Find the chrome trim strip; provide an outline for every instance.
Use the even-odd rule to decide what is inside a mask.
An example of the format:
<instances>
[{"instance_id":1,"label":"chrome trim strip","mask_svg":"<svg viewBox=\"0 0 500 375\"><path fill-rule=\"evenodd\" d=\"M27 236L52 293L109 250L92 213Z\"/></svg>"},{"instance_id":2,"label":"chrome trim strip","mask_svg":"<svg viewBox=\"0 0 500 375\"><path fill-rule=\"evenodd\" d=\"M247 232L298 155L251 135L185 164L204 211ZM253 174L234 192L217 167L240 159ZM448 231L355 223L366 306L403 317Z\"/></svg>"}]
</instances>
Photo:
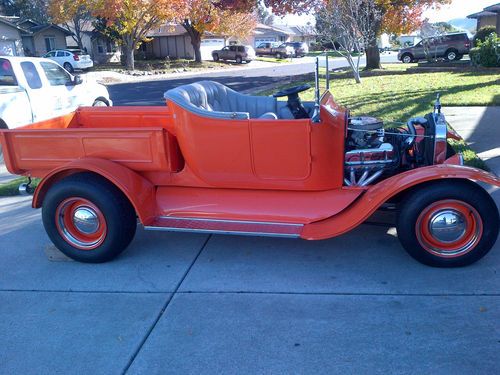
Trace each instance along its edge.
<instances>
[{"instance_id":1,"label":"chrome trim strip","mask_svg":"<svg viewBox=\"0 0 500 375\"><path fill-rule=\"evenodd\" d=\"M187 217L165 216L160 216L156 219L171 219L185 221L193 221L208 222L221 223L244 224L248 224L271 225L279 225L284 226L301 227L305 224L292 223L272 222L255 221L241 220L216 219L193 218Z\"/></svg>"},{"instance_id":2,"label":"chrome trim strip","mask_svg":"<svg viewBox=\"0 0 500 375\"><path fill-rule=\"evenodd\" d=\"M182 232L200 233L211 234L236 235L250 236L273 237L296 238L300 238L300 234L282 234L278 233L256 232L233 231L213 230L185 228L161 227L148 226L144 226L145 230L161 231Z\"/></svg>"}]
</instances>

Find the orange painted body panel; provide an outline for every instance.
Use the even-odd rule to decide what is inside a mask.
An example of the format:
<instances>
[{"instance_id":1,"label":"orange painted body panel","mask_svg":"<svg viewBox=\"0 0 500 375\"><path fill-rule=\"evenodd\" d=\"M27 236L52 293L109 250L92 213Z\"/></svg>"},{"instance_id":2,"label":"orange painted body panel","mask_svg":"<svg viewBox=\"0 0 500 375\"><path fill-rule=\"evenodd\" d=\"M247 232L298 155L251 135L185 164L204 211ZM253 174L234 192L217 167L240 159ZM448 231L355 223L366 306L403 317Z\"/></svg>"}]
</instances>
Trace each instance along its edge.
<instances>
[{"instance_id":1,"label":"orange painted body panel","mask_svg":"<svg viewBox=\"0 0 500 375\"><path fill-rule=\"evenodd\" d=\"M465 179L476 181L484 182L488 184L500 187L500 178L479 169L449 164L437 165L419 168L402 173L382 181L372 186L354 203L348 208L340 213L325 220L305 225L301 234L301 238L312 240L324 239L340 235L354 228L368 218L381 205L393 196L413 186L430 181L444 179Z\"/></svg>"},{"instance_id":2,"label":"orange painted body panel","mask_svg":"<svg viewBox=\"0 0 500 375\"><path fill-rule=\"evenodd\" d=\"M187 111L173 103L168 103L175 118L175 126L171 131L176 137L187 167L179 173L173 175L166 185L253 189L302 190L325 190L339 188L343 185L343 169L344 137L346 122L346 113L341 107L335 107L336 111L323 110L323 122L313 124L310 119L296 120L265 120L259 119L237 120L224 120L202 117ZM324 97L324 104L331 104L329 95Z\"/></svg>"},{"instance_id":3,"label":"orange painted body panel","mask_svg":"<svg viewBox=\"0 0 500 375\"><path fill-rule=\"evenodd\" d=\"M244 220L293 223L303 224L324 219L341 211L355 200L365 190L358 188L343 188L317 192L229 189L224 189L173 187L159 187L157 193L157 205L160 210L159 216L178 217L205 218L236 220Z\"/></svg>"},{"instance_id":4,"label":"orange painted body panel","mask_svg":"<svg viewBox=\"0 0 500 375\"><path fill-rule=\"evenodd\" d=\"M86 159L76 160L61 167L55 169L43 179L36 189L33 199L33 208L41 208L43 199L50 186L55 182L73 173L89 171L102 176L111 182L120 189L133 205L142 223L146 225L154 220L157 212L155 198L155 187L147 180L137 173L122 165L108 160L87 158Z\"/></svg>"},{"instance_id":5,"label":"orange painted body panel","mask_svg":"<svg viewBox=\"0 0 500 375\"><path fill-rule=\"evenodd\" d=\"M72 173L86 171L97 173L114 183L131 201L142 223L148 225L164 217L171 221L177 218L241 220L305 225L301 233L301 238L316 239L332 237L346 232L362 222L390 197L417 184L442 178L462 178L482 181L499 186L499 179L476 169L452 165L460 158L449 159L446 164L420 168L399 174L369 187L344 187L344 147L348 112L336 104L328 92L321 100L321 122L315 123L308 119L298 120L224 120L199 116L171 103L165 107L104 107L82 108L72 114L12 130L0 130L0 141L3 147L7 167L12 173L44 178L35 193L33 207L40 207L51 184Z\"/></svg>"}]
</instances>

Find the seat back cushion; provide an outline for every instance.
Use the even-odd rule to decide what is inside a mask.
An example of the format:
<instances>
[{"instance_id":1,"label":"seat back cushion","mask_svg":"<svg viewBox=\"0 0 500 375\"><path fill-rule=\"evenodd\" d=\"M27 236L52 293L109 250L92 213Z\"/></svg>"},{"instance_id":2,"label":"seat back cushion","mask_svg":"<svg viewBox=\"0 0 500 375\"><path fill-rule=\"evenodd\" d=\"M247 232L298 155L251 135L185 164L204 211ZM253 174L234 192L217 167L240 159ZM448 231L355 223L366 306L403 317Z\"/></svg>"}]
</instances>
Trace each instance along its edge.
<instances>
[{"instance_id":1,"label":"seat back cushion","mask_svg":"<svg viewBox=\"0 0 500 375\"><path fill-rule=\"evenodd\" d=\"M205 115L211 117L220 117L221 113L229 114L231 118L235 118L233 114L246 114L246 118L258 118L268 112L277 113L277 102L275 98L271 97L243 95L217 82L209 81L202 81L196 83L180 86L174 89L167 91L164 96L166 99L171 100L188 109L195 107L199 110L206 112Z\"/></svg>"}]
</instances>

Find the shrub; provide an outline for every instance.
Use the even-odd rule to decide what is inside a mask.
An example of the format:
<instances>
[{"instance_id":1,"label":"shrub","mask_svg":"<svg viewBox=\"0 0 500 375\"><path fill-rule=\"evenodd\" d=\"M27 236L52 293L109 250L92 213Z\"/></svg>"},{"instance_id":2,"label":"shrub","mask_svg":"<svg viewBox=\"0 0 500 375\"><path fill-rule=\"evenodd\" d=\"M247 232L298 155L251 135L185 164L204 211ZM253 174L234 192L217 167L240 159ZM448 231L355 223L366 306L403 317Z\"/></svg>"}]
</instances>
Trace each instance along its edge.
<instances>
[{"instance_id":1,"label":"shrub","mask_svg":"<svg viewBox=\"0 0 500 375\"><path fill-rule=\"evenodd\" d=\"M492 33L485 38L484 42L480 41L477 42L477 46L470 51L470 55L472 62L476 65L480 65L486 67L495 67L500 66L500 40L496 33Z\"/></svg>"},{"instance_id":2,"label":"shrub","mask_svg":"<svg viewBox=\"0 0 500 375\"><path fill-rule=\"evenodd\" d=\"M473 45L476 46L479 41L484 42L487 36L491 34L496 32L496 30L495 26L486 26L481 28L480 28L474 36L473 39Z\"/></svg>"}]
</instances>

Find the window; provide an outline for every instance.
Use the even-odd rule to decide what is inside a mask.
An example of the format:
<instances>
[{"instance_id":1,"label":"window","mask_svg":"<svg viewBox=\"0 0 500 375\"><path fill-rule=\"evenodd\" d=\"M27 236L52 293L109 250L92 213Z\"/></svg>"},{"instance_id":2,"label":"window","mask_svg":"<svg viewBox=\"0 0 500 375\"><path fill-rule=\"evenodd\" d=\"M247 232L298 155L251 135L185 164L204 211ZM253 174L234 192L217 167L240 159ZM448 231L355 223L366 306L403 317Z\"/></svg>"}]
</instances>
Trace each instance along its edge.
<instances>
[{"instance_id":1,"label":"window","mask_svg":"<svg viewBox=\"0 0 500 375\"><path fill-rule=\"evenodd\" d=\"M17 81L14 74L10 61L5 59L0 59L0 85L5 86L17 86Z\"/></svg>"},{"instance_id":2,"label":"window","mask_svg":"<svg viewBox=\"0 0 500 375\"><path fill-rule=\"evenodd\" d=\"M65 56L65 52L61 51L57 51L56 56L57 57L63 57Z\"/></svg>"},{"instance_id":3,"label":"window","mask_svg":"<svg viewBox=\"0 0 500 375\"><path fill-rule=\"evenodd\" d=\"M42 83L39 75L34 64L31 62L21 62L21 67L28 83L29 87L32 89L38 89L42 87Z\"/></svg>"},{"instance_id":4,"label":"window","mask_svg":"<svg viewBox=\"0 0 500 375\"><path fill-rule=\"evenodd\" d=\"M243 46L238 46L237 48L238 52L245 52L245 47Z\"/></svg>"},{"instance_id":5,"label":"window","mask_svg":"<svg viewBox=\"0 0 500 375\"><path fill-rule=\"evenodd\" d=\"M55 86L66 85L71 84L72 80L70 75L61 67L59 65L47 62L39 62L51 86Z\"/></svg>"},{"instance_id":6,"label":"window","mask_svg":"<svg viewBox=\"0 0 500 375\"><path fill-rule=\"evenodd\" d=\"M266 48L266 44L265 43L263 43L261 44L256 48Z\"/></svg>"},{"instance_id":7,"label":"window","mask_svg":"<svg viewBox=\"0 0 500 375\"><path fill-rule=\"evenodd\" d=\"M53 52L50 52L44 55L44 57L55 57L56 53L57 52L51 51Z\"/></svg>"},{"instance_id":8,"label":"window","mask_svg":"<svg viewBox=\"0 0 500 375\"><path fill-rule=\"evenodd\" d=\"M229 50L230 48L230 51L234 51L233 52L237 50L237 47L235 46L230 46Z\"/></svg>"},{"instance_id":9,"label":"window","mask_svg":"<svg viewBox=\"0 0 500 375\"><path fill-rule=\"evenodd\" d=\"M104 54L105 52L105 47L104 43L102 39L98 39L97 44L97 49L99 54Z\"/></svg>"},{"instance_id":10,"label":"window","mask_svg":"<svg viewBox=\"0 0 500 375\"><path fill-rule=\"evenodd\" d=\"M53 36L47 36L43 39L45 39L45 43L46 49L47 51L51 51L51 50L55 49L55 37Z\"/></svg>"}]
</instances>

